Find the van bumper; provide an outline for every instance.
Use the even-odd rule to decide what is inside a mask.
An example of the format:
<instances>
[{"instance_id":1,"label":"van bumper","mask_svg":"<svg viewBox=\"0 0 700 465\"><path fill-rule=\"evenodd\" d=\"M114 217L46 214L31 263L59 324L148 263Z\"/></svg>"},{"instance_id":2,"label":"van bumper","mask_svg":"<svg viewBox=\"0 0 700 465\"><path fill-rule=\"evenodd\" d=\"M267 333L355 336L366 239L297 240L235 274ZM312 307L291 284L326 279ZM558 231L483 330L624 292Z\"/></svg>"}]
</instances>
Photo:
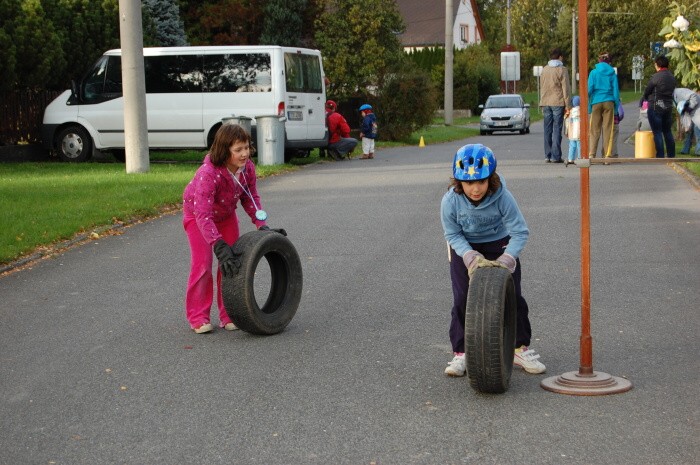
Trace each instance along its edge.
<instances>
[{"instance_id":1,"label":"van bumper","mask_svg":"<svg viewBox=\"0 0 700 465\"><path fill-rule=\"evenodd\" d=\"M299 140L295 141L285 140L285 148L298 149L310 149L322 147L326 147L328 144L328 137L322 139L306 140Z\"/></svg>"},{"instance_id":2,"label":"van bumper","mask_svg":"<svg viewBox=\"0 0 700 465\"><path fill-rule=\"evenodd\" d=\"M48 150L53 150L54 148L53 146L54 136L59 125L57 124L42 124L41 133L42 147Z\"/></svg>"}]
</instances>

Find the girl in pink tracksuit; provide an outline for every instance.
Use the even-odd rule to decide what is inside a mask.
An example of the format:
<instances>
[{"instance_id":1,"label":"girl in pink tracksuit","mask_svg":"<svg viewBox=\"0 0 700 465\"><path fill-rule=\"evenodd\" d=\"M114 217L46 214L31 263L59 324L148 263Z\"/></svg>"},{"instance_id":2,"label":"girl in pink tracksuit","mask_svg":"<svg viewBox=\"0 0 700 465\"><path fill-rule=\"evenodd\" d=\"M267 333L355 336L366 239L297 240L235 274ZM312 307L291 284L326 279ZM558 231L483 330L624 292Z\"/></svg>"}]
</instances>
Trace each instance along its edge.
<instances>
[{"instance_id":1,"label":"girl in pink tracksuit","mask_svg":"<svg viewBox=\"0 0 700 465\"><path fill-rule=\"evenodd\" d=\"M213 283L212 266L214 253L219 261L217 272L217 303L219 311L219 326L229 330L236 329L225 309L221 292L222 271L227 276L232 275L240 264L230 247L239 237L239 228L236 210L239 199L243 208L257 228L267 228L256 185L255 167L251 159L251 137L240 125L225 124L218 131L208 154L183 193L183 225L188 238L191 252L191 262L186 294L186 316L191 327L197 333L211 332L210 313L213 300Z\"/></svg>"}]
</instances>

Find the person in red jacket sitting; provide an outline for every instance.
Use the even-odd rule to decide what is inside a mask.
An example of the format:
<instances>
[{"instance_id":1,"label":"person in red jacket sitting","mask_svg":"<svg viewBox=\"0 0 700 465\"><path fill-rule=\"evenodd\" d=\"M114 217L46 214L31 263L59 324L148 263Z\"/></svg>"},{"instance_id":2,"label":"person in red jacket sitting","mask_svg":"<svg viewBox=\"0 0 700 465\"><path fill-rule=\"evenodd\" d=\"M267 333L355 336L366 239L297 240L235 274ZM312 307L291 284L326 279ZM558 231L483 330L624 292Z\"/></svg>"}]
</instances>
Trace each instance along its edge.
<instances>
[{"instance_id":1,"label":"person in red jacket sitting","mask_svg":"<svg viewBox=\"0 0 700 465\"><path fill-rule=\"evenodd\" d=\"M325 103L327 124L329 133L329 143L327 147L328 153L336 160L340 160L344 158L352 152L358 143L358 140L350 137L350 128L346 120L341 114L337 112L337 104L333 100L329 100Z\"/></svg>"}]
</instances>

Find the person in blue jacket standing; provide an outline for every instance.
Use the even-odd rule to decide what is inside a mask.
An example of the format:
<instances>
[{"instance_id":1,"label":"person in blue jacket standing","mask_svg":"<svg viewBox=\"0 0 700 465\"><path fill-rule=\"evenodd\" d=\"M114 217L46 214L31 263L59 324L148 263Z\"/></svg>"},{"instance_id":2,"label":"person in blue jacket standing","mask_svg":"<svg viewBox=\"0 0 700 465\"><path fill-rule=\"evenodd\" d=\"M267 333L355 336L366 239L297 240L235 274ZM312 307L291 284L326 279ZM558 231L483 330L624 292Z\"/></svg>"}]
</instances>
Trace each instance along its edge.
<instances>
[{"instance_id":1,"label":"person in blue jacket standing","mask_svg":"<svg viewBox=\"0 0 700 465\"><path fill-rule=\"evenodd\" d=\"M620 97L617 77L614 69L611 65L611 55L606 52L598 56L599 62L589 74L588 81L588 110L590 117L590 127L588 152L589 158L595 158L601 133L603 140L602 152L605 158L610 158L613 154L613 142L614 120L616 109L620 103Z\"/></svg>"},{"instance_id":2,"label":"person in blue jacket standing","mask_svg":"<svg viewBox=\"0 0 700 465\"><path fill-rule=\"evenodd\" d=\"M521 292L521 269L519 257L528 239L529 229L514 197L506 187L505 180L496 173L496 160L492 150L481 144L469 144L462 147L456 152L452 166L453 176L450 187L441 200L441 220L448 249L453 296L449 334L454 358L445 370L447 376L462 376L466 375L465 350L465 316L470 277L475 269L486 266L500 266L507 269L512 273L515 289L517 312L514 364L533 374L543 373L547 367L538 360L540 356L530 347L531 331L528 306Z\"/></svg>"},{"instance_id":3,"label":"person in blue jacket standing","mask_svg":"<svg viewBox=\"0 0 700 465\"><path fill-rule=\"evenodd\" d=\"M377 134L377 128L376 115L374 114L372 106L368 104L363 104L358 108L362 117L361 130L360 137L361 135L363 154L361 159L374 159L375 141Z\"/></svg>"}]
</instances>

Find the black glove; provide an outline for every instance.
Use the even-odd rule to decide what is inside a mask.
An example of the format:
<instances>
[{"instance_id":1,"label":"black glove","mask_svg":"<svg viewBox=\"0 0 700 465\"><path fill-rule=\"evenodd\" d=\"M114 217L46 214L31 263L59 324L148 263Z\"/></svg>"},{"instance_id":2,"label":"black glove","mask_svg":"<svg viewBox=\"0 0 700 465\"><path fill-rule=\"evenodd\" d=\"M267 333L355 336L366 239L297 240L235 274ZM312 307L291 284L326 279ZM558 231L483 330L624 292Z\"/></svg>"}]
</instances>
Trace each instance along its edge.
<instances>
[{"instance_id":1,"label":"black glove","mask_svg":"<svg viewBox=\"0 0 700 465\"><path fill-rule=\"evenodd\" d=\"M232 249L223 239L219 239L214 245L214 252L219 262L219 266L224 277L230 278L239 271L241 264L241 257L242 253L234 253Z\"/></svg>"},{"instance_id":2,"label":"black glove","mask_svg":"<svg viewBox=\"0 0 700 465\"><path fill-rule=\"evenodd\" d=\"M262 226L257 229L260 231L273 231L278 233L281 234L286 237L288 235L287 234L286 230L281 228L273 229L269 228L269 226L265 225Z\"/></svg>"}]
</instances>

